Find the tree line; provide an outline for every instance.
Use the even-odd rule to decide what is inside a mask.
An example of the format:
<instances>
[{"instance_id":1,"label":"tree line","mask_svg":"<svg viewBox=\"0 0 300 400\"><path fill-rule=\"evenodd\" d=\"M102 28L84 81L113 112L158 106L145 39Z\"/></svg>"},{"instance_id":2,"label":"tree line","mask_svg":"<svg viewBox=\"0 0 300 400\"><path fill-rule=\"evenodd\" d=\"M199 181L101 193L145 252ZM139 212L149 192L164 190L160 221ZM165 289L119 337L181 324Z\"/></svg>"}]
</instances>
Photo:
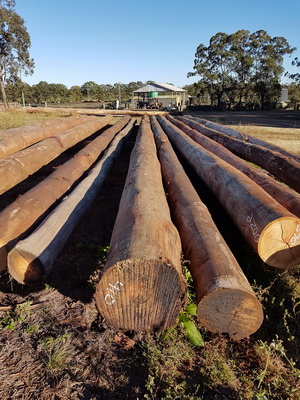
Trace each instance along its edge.
<instances>
[{"instance_id":1,"label":"tree line","mask_svg":"<svg viewBox=\"0 0 300 400\"><path fill-rule=\"evenodd\" d=\"M42 81L37 84L31 86L18 79L13 83L8 83L6 86L7 99L11 102L17 102L22 104L23 100L26 104L47 103L64 103L68 102L75 103L86 101L99 101L110 102L117 99L123 101L130 101L130 100L134 91L149 82L144 83L140 81L135 82L131 82L127 84L122 83L108 84L98 84L93 81L89 81L80 86L76 84L69 89L64 84L47 83L46 81Z\"/></svg>"},{"instance_id":2,"label":"tree line","mask_svg":"<svg viewBox=\"0 0 300 400\"><path fill-rule=\"evenodd\" d=\"M199 76L199 82L184 87L198 104L209 103L219 108L233 104L239 108L245 105L256 108L269 108L272 103L276 103L279 97L281 88L280 79L284 71L283 64L284 56L292 54L296 49L290 46L287 40L283 37L271 37L266 31L261 30L251 33L247 30L240 30L232 34L219 32L210 39L208 46L200 43L196 50L193 71L188 73L188 77L193 76ZM146 84L140 81L130 83L98 84L92 81L86 82L81 86L73 86L69 89L63 84L48 83L44 80L32 86L22 81L21 74L26 77L34 72L34 61L30 56L31 40L24 21L15 11L15 0L0 0L0 90L4 104L8 107L8 102L31 103L57 102L112 101L118 99L124 101L130 101L133 91ZM284 74L295 81L289 87L289 95L295 107L299 107L300 97L300 73ZM296 57L291 63L300 69L300 60Z\"/></svg>"},{"instance_id":3,"label":"tree line","mask_svg":"<svg viewBox=\"0 0 300 400\"><path fill-rule=\"evenodd\" d=\"M296 49L290 46L287 40L283 37L271 37L264 29L251 33L247 30L240 30L232 34L220 32L213 36L207 46L200 43L196 50L193 71L188 73L187 77L200 76L199 81L186 87L189 91L200 103L202 99L207 99L221 109L223 103L234 104L239 108L245 103L261 108L269 107L272 102L276 102L280 95L281 88L280 79L284 71L283 64L284 56L292 54ZM296 79L300 74L284 74L296 81L295 85L299 84ZM299 67L300 63L297 58L291 63ZM291 89L295 91L293 85Z\"/></svg>"}]
</instances>

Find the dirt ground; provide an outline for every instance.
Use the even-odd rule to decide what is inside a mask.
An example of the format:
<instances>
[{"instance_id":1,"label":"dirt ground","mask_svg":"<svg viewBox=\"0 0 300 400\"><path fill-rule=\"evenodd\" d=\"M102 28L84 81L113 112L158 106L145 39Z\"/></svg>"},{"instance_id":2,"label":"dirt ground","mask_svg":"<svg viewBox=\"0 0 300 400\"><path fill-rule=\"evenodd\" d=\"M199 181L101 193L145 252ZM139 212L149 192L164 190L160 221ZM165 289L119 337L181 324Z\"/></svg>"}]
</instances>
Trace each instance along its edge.
<instances>
[{"instance_id":1,"label":"dirt ground","mask_svg":"<svg viewBox=\"0 0 300 400\"><path fill-rule=\"evenodd\" d=\"M289 368L283 356L273 353L271 343L278 344L278 333L286 336L284 354L300 360L300 344L287 341L299 331L299 314L292 328L284 325L274 328L278 321L268 321L257 334L240 342L234 342L224 337L201 330L206 342L205 348L200 350L193 347L184 336L181 328L177 327L166 340L158 335L147 335L136 332L121 332L107 325L96 310L94 298L95 285L99 280L104 263L128 168L130 154L134 144L136 131L124 145L123 149L106 182L89 209L82 218L55 262L53 270L45 282L33 287L23 286L12 281L6 273L0 279L0 398L5 399L52 399L56 400L119 399L209 399L297 399L296 395L282 394L288 390L300 389L300 377ZM268 312L270 316L277 311L279 318L283 318L285 307L278 308L280 298L271 304L264 297L267 290L280 291L282 282L277 283L278 273L267 267L264 274L259 273L263 265L250 249L219 204L197 179L191 170L187 169L190 177L207 202L219 228L231 247L252 284L259 287L258 293L269 306ZM0 197L0 210L26 190L33 186L59 165L73 155L77 149L73 148L26 180ZM277 372L269 369L269 364L277 362L276 367L282 369L271 397L267 387L271 385ZM300 119L285 119L280 122L276 117L272 123L300 125ZM211 121L215 118L228 121L226 116L211 116ZM292 277L300 281L298 269ZM230 113L230 121L234 121L233 113ZM270 290L270 282L275 282ZM286 315L286 324L290 318Z\"/></svg>"}]
</instances>

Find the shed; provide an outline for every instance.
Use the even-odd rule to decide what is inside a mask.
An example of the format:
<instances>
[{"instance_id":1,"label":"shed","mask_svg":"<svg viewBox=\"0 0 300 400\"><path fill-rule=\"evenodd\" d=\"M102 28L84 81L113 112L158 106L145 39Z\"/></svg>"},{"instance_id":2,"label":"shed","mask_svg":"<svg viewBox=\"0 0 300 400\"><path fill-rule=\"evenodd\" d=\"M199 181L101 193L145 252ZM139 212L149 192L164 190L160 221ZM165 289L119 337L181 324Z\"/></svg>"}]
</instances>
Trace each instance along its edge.
<instances>
[{"instance_id":1,"label":"shed","mask_svg":"<svg viewBox=\"0 0 300 400\"><path fill-rule=\"evenodd\" d=\"M173 109L175 108L181 110L186 106L187 95L186 90L170 84L164 84L152 82L134 91L134 95L132 101L132 108L155 108L160 109L164 108L169 109Z\"/></svg>"}]
</instances>

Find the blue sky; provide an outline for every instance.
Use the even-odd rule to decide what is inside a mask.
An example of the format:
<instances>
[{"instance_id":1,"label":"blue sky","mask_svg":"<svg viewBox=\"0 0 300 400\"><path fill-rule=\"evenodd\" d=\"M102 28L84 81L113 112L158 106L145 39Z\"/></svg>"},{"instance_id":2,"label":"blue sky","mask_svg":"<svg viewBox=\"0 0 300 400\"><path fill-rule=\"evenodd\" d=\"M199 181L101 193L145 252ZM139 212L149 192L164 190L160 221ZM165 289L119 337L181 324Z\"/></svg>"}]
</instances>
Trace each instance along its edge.
<instances>
[{"instance_id":1,"label":"blue sky","mask_svg":"<svg viewBox=\"0 0 300 400\"><path fill-rule=\"evenodd\" d=\"M22 78L31 85L44 81L64 84L69 88L74 85L81 85L88 81L94 81L99 84L113 84L117 82L128 83L132 81L143 81L151 80L162 83L172 83L178 87L195 82L198 78L187 78L187 73L193 69L194 54L199 43L207 45L211 37L218 32L233 33L240 29L248 29L251 33L263 28L272 36L284 36L292 47L299 48L291 58L286 57L284 64L285 68L292 72L291 61L295 56L300 57L300 0L253 0L249 1L223 0L174 1L152 0L143 1L132 0L16 0L16 12L24 18L26 26L31 37L32 46L29 52L35 61L35 71L32 76Z\"/></svg>"}]
</instances>

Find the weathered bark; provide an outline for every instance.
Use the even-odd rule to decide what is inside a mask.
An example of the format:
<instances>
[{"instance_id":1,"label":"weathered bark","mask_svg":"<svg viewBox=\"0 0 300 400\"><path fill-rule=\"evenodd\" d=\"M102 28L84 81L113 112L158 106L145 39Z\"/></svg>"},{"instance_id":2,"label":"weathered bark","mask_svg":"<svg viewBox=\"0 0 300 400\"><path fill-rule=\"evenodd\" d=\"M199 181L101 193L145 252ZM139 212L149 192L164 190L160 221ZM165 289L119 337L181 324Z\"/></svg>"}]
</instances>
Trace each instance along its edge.
<instances>
[{"instance_id":1,"label":"weathered bark","mask_svg":"<svg viewBox=\"0 0 300 400\"><path fill-rule=\"evenodd\" d=\"M253 291L247 279L214 223L208 210L199 197L184 171L166 135L161 128L155 118L151 117L151 122L157 144L159 157L161 163L163 178L176 225L179 231L185 256L190 262L189 266L193 279L197 302L197 314L202 324L212 332L226 333L234 339L241 339L255 332L261 325L263 318L262 308Z\"/></svg>"},{"instance_id":2,"label":"weathered bark","mask_svg":"<svg viewBox=\"0 0 300 400\"><path fill-rule=\"evenodd\" d=\"M8 254L8 270L12 277L21 283L31 284L45 278L51 270L55 259L83 214L91 204L105 180L110 169L120 152L123 140L131 131L135 121L133 119L115 138L101 159L90 172L88 176L79 183L69 196L64 199L49 215L34 232L25 239L19 242Z\"/></svg>"},{"instance_id":3,"label":"weathered bark","mask_svg":"<svg viewBox=\"0 0 300 400\"><path fill-rule=\"evenodd\" d=\"M300 192L300 163L290 157L287 157L277 152L258 145L245 142L228 136L220 132L205 127L199 123L185 117L183 122L226 147L235 154L255 164L260 166L268 171L278 179L291 187L298 192Z\"/></svg>"},{"instance_id":4,"label":"weathered bark","mask_svg":"<svg viewBox=\"0 0 300 400\"><path fill-rule=\"evenodd\" d=\"M225 134L231 137L250 143L265 147L269 149L280 153L287 157L293 158L300 163L300 157L297 153L290 152L276 145L263 140L259 138L253 137L234 129L229 128L213 122L203 119L197 117L193 117L188 115L186 117L201 123L207 127Z\"/></svg>"},{"instance_id":5,"label":"weathered bark","mask_svg":"<svg viewBox=\"0 0 300 400\"><path fill-rule=\"evenodd\" d=\"M57 169L40 183L24 194L20 196L0 213L0 272L7 268L7 252L24 233L60 198L61 198L82 175L97 159L113 138L130 120L131 116L125 116L105 131L80 151L71 159Z\"/></svg>"},{"instance_id":6,"label":"weathered bark","mask_svg":"<svg viewBox=\"0 0 300 400\"><path fill-rule=\"evenodd\" d=\"M180 262L181 246L179 235L171 220L170 213L163 187L159 161L157 159L154 139L148 116L143 118L139 131L136 144L131 155L129 170L125 184L111 240L111 246L101 279L97 286L95 296L98 309L110 325L123 329L152 332L163 330L174 324L185 300L186 287L184 283Z\"/></svg>"},{"instance_id":7,"label":"weathered bark","mask_svg":"<svg viewBox=\"0 0 300 400\"><path fill-rule=\"evenodd\" d=\"M0 194L1 194L13 187L54 159L63 152L77 143L91 135L108 124L112 119L111 115L106 117L94 119L90 122L81 125L62 132L50 138L44 140L26 149L0 160Z\"/></svg>"},{"instance_id":8,"label":"weathered bark","mask_svg":"<svg viewBox=\"0 0 300 400\"><path fill-rule=\"evenodd\" d=\"M300 194L285 185L282 184L272 177L266 174L264 171L254 167L234 154L226 148L198 131L191 128L182 122L180 122L182 118L174 118L170 116L167 116L168 120L202 146L227 162L242 172L259 185L269 194L293 214L300 217Z\"/></svg>"},{"instance_id":9,"label":"weathered bark","mask_svg":"<svg viewBox=\"0 0 300 400\"><path fill-rule=\"evenodd\" d=\"M40 141L72 127L86 123L97 117L79 116L71 116L73 117L59 118L48 121L37 122L29 125L5 130L6 131L1 132L0 139L0 159L24 149Z\"/></svg>"},{"instance_id":10,"label":"weathered bark","mask_svg":"<svg viewBox=\"0 0 300 400\"><path fill-rule=\"evenodd\" d=\"M160 123L168 135L171 141L186 160L209 187L232 218L246 239L257 252L263 261L272 266L283 269L297 265L300 261L300 237L297 233L300 227L300 219L289 212L259 186L241 172L202 147L177 128L173 126L163 117L157 117Z\"/></svg>"}]
</instances>

